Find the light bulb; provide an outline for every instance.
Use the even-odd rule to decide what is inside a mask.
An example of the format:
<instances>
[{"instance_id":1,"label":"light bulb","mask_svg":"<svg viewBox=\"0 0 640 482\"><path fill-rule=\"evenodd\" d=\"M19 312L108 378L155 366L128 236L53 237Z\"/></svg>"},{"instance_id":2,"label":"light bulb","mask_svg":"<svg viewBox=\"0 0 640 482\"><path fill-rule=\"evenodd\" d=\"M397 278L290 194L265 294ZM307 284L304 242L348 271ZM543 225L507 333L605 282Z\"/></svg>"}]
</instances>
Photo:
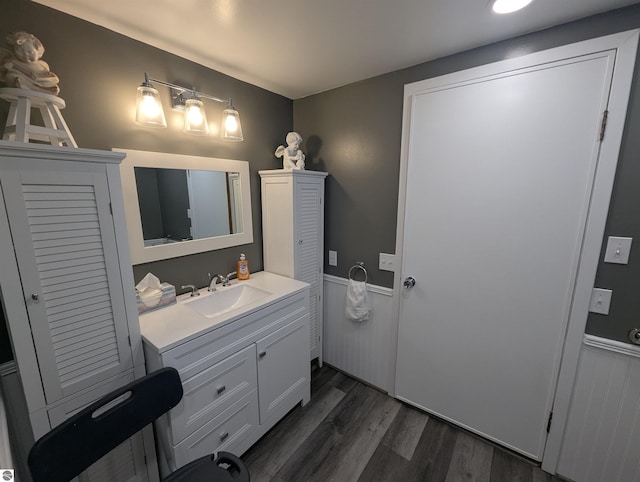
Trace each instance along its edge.
<instances>
[{"instance_id":1,"label":"light bulb","mask_svg":"<svg viewBox=\"0 0 640 482\"><path fill-rule=\"evenodd\" d=\"M150 127L165 127L167 126L162 105L160 101L158 91L149 85L140 85L137 90L137 98L136 121L137 124Z\"/></svg>"},{"instance_id":2,"label":"light bulb","mask_svg":"<svg viewBox=\"0 0 640 482\"><path fill-rule=\"evenodd\" d=\"M238 125L237 121L235 116L231 115L228 115L225 120L225 127L227 131L231 133L235 133L237 131Z\"/></svg>"},{"instance_id":3,"label":"light bulb","mask_svg":"<svg viewBox=\"0 0 640 482\"><path fill-rule=\"evenodd\" d=\"M188 110L188 114L190 124L194 126L201 126L203 122L203 116L201 111L199 107L194 105L191 105Z\"/></svg>"},{"instance_id":4,"label":"light bulb","mask_svg":"<svg viewBox=\"0 0 640 482\"><path fill-rule=\"evenodd\" d=\"M243 141L243 136L241 122L239 117L239 113L231 106L224 110L221 126L222 126L221 138L228 141Z\"/></svg>"},{"instance_id":5,"label":"light bulb","mask_svg":"<svg viewBox=\"0 0 640 482\"><path fill-rule=\"evenodd\" d=\"M184 130L187 133L195 135L209 135L209 127L206 118L206 114L204 110L204 106L202 102L196 98L187 99L185 103Z\"/></svg>"},{"instance_id":6,"label":"light bulb","mask_svg":"<svg viewBox=\"0 0 640 482\"><path fill-rule=\"evenodd\" d=\"M156 117L160 112L160 108L154 96L148 95L144 95L142 102L141 108L145 116L152 117Z\"/></svg>"}]
</instances>

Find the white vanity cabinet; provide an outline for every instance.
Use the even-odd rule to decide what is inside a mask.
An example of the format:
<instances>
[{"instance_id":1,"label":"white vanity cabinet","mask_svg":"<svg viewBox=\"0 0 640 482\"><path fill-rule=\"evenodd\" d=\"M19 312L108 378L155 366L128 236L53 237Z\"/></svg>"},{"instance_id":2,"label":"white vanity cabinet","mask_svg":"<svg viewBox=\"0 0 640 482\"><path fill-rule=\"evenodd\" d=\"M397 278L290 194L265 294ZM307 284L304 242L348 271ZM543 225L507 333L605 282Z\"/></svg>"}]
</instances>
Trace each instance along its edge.
<instances>
[{"instance_id":1,"label":"white vanity cabinet","mask_svg":"<svg viewBox=\"0 0 640 482\"><path fill-rule=\"evenodd\" d=\"M22 382L34 439L39 438L69 416L112 390L145 374L126 232L118 165L124 155L100 151L0 141L0 286L20 378ZM103 466L93 473L102 472L125 481L157 479L152 431L147 430L120 446L117 455L110 454L96 464ZM89 472L84 480L100 480ZM145 468L145 454L151 463ZM116 473L114 463L117 459L119 465Z\"/></svg>"},{"instance_id":2,"label":"white vanity cabinet","mask_svg":"<svg viewBox=\"0 0 640 482\"><path fill-rule=\"evenodd\" d=\"M318 358L322 365L322 342L323 322L322 303L323 287L324 195L325 172L302 170L264 170L259 172L261 179L264 270L306 282L310 285L310 359Z\"/></svg>"},{"instance_id":3,"label":"white vanity cabinet","mask_svg":"<svg viewBox=\"0 0 640 482\"><path fill-rule=\"evenodd\" d=\"M207 318L188 308L189 296L180 297L177 305L143 315L140 319L148 371L170 366L178 370L182 381L184 394L180 403L156 423L163 453L161 471L173 470L199 457L222 450L241 455L299 402L306 404L310 397L310 366L308 356L309 322L309 289L307 284L270 273L252 273L250 280L236 283L249 283L271 293L263 301L218 317ZM217 295L203 290L203 297Z\"/></svg>"}]
</instances>

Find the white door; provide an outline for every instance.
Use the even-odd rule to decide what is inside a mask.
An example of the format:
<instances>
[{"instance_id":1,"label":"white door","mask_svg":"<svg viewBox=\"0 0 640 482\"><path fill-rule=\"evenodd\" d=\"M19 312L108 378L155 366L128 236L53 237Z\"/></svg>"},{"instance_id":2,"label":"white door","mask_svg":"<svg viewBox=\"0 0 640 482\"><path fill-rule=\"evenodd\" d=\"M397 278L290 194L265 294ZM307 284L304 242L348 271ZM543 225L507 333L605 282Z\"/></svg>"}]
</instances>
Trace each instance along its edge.
<instances>
[{"instance_id":1,"label":"white door","mask_svg":"<svg viewBox=\"0 0 640 482\"><path fill-rule=\"evenodd\" d=\"M599 153L599 133L610 90L615 50L526 66L505 72L465 76L412 95L407 151L406 196L402 253L402 277L413 276L417 282L413 288L403 288L400 309L396 386L396 396L535 459L542 459L553 399Z\"/></svg>"}]
</instances>

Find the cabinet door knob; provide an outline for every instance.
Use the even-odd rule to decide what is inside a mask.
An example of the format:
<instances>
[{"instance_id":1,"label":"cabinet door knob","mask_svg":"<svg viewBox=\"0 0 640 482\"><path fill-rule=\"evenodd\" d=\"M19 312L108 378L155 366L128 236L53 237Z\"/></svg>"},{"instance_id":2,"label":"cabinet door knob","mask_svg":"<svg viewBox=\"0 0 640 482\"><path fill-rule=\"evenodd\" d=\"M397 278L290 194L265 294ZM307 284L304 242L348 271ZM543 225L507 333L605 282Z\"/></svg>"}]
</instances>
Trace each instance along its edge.
<instances>
[{"instance_id":1,"label":"cabinet door knob","mask_svg":"<svg viewBox=\"0 0 640 482\"><path fill-rule=\"evenodd\" d=\"M225 391L226 390L226 386L223 385L216 388L216 390L217 394L219 395Z\"/></svg>"},{"instance_id":2,"label":"cabinet door knob","mask_svg":"<svg viewBox=\"0 0 640 482\"><path fill-rule=\"evenodd\" d=\"M258 356L261 358L265 357L266 355L266 351L261 351L263 352L260 352Z\"/></svg>"},{"instance_id":3,"label":"cabinet door knob","mask_svg":"<svg viewBox=\"0 0 640 482\"><path fill-rule=\"evenodd\" d=\"M38 294L37 293L33 293L31 296L31 298L35 303L39 303L40 299Z\"/></svg>"},{"instance_id":4,"label":"cabinet door knob","mask_svg":"<svg viewBox=\"0 0 640 482\"><path fill-rule=\"evenodd\" d=\"M223 432L225 433L220 434L219 438L221 442L227 439L229 435L229 433L227 432Z\"/></svg>"},{"instance_id":5,"label":"cabinet door knob","mask_svg":"<svg viewBox=\"0 0 640 482\"><path fill-rule=\"evenodd\" d=\"M303 241L305 240L300 240L298 241L299 245L303 244Z\"/></svg>"}]
</instances>

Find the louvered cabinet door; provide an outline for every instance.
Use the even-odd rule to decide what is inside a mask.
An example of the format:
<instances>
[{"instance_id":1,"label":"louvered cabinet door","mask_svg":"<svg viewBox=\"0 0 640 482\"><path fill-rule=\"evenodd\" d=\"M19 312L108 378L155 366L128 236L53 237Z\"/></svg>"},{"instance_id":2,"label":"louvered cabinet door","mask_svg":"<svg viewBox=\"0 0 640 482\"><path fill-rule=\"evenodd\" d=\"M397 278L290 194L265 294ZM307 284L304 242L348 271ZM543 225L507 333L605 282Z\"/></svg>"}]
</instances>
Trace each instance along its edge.
<instances>
[{"instance_id":1,"label":"louvered cabinet door","mask_svg":"<svg viewBox=\"0 0 640 482\"><path fill-rule=\"evenodd\" d=\"M319 358L320 367L322 364L322 315L324 220L324 183L327 173L317 171L297 170L267 170L261 172L263 236L265 270L292 277L310 284L310 359Z\"/></svg>"},{"instance_id":2,"label":"louvered cabinet door","mask_svg":"<svg viewBox=\"0 0 640 482\"><path fill-rule=\"evenodd\" d=\"M0 178L5 196L5 202L46 399L48 404L112 377L132 367L132 356L128 338L128 326L126 318L113 221L111 217L105 166L80 163L59 164L48 173L47 162L30 164L25 162L25 169L3 171Z\"/></svg>"},{"instance_id":3,"label":"louvered cabinet door","mask_svg":"<svg viewBox=\"0 0 640 482\"><path fill-rule=\"evenodd\" d=\"M295 268L295 278L310 284L310 346L312 359L318 357L320 353L320 328L321 313L322 273L323 220L322 203L323 184L316 182L308 182L298 181L295 185L295 192L294 201L296 213L295 226L295 235L297 239L294 264Z\"/></svg>"}]
</instances>

